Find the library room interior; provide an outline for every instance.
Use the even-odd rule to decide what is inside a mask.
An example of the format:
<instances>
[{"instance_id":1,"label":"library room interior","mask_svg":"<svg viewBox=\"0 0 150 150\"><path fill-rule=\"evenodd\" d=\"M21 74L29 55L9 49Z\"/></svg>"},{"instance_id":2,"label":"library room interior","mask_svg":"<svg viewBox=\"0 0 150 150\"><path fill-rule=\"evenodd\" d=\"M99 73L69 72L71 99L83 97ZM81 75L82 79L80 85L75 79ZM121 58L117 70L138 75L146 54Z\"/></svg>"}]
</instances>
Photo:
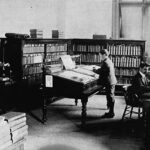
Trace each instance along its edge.
<instances>
[{"instance_id":1,"label":"library room interior","mask_svg":"<svg viewBox=\"0 0 150 150\"><path fill-rule=\"evenodd\" d=\"M0 0L0 150L148 150L150 147L150 0L41 0Z\"/></svg>"}]
</instances>

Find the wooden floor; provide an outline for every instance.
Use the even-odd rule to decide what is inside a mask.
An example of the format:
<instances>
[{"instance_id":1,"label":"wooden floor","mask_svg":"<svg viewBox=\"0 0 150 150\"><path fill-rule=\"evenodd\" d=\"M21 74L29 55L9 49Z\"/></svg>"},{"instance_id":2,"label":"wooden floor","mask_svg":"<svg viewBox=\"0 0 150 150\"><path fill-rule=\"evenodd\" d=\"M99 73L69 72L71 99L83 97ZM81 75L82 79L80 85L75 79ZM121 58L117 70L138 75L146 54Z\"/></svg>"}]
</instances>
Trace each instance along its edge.
<instances>
[{"instance_id":1,"label":"wooden floor","mask_svg":"<svg viewBox=\"0 0 150 150\"><path fill-rule=\"evenodd\" d=\"M107 111L106 106L106 99L104 95L95 95L89 99L87 107L87 119L85 128L81 128L81 104L79 100L78 106L74 106L74 100L65 98L54 103L48 106L48 122L44 125L37 120L41 118L42 113L40 109L35 109L28 113L27 114L27 123L29 126L29 134L25 143L25 150L144 150L147 148L145 144L144 134L144 130L143 121L136 119L136 115L134 120L122 121L121 120L125 105L125 102L122 96L116 96L115 111L115 118L111 119L102 118L102 115Z\"/></svg>"}]
</instances>

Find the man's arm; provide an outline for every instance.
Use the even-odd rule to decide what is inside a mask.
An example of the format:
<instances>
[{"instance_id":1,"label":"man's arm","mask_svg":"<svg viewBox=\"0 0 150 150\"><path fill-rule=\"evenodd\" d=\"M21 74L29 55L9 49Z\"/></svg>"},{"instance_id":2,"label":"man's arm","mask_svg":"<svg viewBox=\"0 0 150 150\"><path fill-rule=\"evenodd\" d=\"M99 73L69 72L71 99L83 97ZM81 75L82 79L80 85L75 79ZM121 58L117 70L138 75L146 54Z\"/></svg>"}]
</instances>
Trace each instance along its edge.
<instances>
[{"instance_id":1,"label":"man's arm","mask_svg":"<svg viewBox=\"0 0 150 150\"><path fill-rule=\"evenodd\" d=\"M93 68L93 72L98 73L96 74L100 74L101 70L100 72L101 68L97 69Z\"/></svg>"}]
</instances>

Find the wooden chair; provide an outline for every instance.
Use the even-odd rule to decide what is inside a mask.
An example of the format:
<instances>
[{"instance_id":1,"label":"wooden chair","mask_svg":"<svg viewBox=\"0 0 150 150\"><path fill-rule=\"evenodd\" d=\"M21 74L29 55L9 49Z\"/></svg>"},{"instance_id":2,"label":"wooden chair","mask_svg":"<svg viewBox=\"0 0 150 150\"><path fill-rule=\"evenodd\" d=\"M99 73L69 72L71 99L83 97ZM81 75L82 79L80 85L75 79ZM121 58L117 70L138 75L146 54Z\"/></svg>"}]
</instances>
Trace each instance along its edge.
<instances>
[{"instance_id":1,"label":"wooden chair","mask_svg":"<svg viewBox=\"0 0 150 150\"><path fill-rule=\"evenodd\" d=\"M132 91L132 87L130 86L125 86L123 87L124 89L124 96L126 104L122 117L122 120L127 119L131 119L133 114L137 114L139 119L140 118L143 116L143 104L141 100L140 102L140 99L137 94L133 93Z\"/></svg>"}]
</instances>

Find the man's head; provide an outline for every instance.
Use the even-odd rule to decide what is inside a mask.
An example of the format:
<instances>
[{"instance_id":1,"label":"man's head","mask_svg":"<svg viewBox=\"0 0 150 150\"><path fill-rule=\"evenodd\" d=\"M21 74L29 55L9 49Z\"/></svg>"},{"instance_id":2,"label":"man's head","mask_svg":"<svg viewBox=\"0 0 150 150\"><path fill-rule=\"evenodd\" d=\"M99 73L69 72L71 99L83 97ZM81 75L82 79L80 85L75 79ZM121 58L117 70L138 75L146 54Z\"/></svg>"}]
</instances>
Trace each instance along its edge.
<instances>
[{"instance_id":1,"label":"man's head","mask_svg":"<svg viewBox=\"0 0 150 150\"><path fill-rule=\"evenodd\" d=\"M142 74L147 74L148 72L148 66L150 66L146 63L142 62L140 65L140 69L139 67L140 72L144 73Z\"/></svg>"},{"instance_id":2,"label":"man's head","mask_svg":"<svg viewBox=\"0 0 150 150\"><path fill-rule=\"evenodd\" d=\"M102 57L101 56L102 60L103 60L107 58L108 58L109 54L108 50L107 49L104 49L100 50L100 53Z\"/></svg>"}]
</instances>

